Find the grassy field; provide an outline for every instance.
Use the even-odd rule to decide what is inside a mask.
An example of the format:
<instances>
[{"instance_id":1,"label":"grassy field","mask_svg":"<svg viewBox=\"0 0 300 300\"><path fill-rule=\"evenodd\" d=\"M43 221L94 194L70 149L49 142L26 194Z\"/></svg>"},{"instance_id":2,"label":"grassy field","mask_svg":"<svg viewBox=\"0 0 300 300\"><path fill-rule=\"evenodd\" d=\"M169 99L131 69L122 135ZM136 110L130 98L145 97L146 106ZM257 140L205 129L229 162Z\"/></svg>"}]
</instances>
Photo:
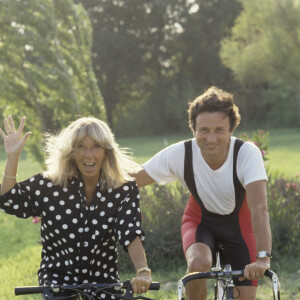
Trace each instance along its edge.
<instances>
[{"instance_id":1,"label":"grassy field","mask_svg":"<svg viewBox=\"0 0 300 300\"><path fill-rule=\"evenodd\" d=\"M33 296L15 297L13 290L15 286L28 285L37 285L37 271L39 264L41 247L39 243L39 224L33 224L30 219L24 220L9 216L0 213L0 226L1 230L0 241L0 300L21 299L19 300L32 299L40 299L40 296ZM270 150L268 156L270 160L268 164L271 170L278 170L287 176L291 177L300 172L300 129L287 130L275 131L270 133ZM300 299L300 260L297 258L292 258L282 257L280 261L272 265L272 269L279 274L281 283L282 299ZM183 139L192 137L188 136L176 135L178 136L149 138L139 139L117 139L121 146L131 148L136 160L141 163L147 160L155 153L166 146ZM178 279L184 275L185 270L184 266L179 266L172 271L164 270L154 270L153 275L153 279L162 283L162 287L161 291L151 293L155 299L176 300L176 284ZM35 173L40 171L40 165L27 158L21 160L18 173L18 179L21 180L26 178ZM272 299L271 291L268 280L263 280L258 290L258 294L257 299ZM5 162L3 153L0 152L0 172L3 173L3 167ZM133 274L122 274L122 279L130 278Z\"/></svg>"}]
</instances>

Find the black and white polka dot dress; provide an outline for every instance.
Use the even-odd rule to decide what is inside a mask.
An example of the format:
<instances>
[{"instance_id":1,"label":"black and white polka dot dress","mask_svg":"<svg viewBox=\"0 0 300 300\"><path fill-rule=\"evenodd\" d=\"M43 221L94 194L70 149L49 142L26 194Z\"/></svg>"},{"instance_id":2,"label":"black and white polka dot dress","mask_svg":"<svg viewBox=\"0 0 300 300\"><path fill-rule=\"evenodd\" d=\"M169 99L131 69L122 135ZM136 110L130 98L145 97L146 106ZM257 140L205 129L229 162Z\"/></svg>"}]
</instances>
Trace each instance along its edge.
<instances>
[{"instance_id":1,"label":"black and white polka dot dress","mask_svg":"<svg viewBox=\"0 0 300 300\"><path fill-rule=\"evenodd\" d=\"M22 218L27 218L31 216L41 216L42 259L39 271L39 283L43 285L45 281L57 284L102 283L119 281L116 241L118 240L125 249L136 236L140 236L144 241L144 234L141 229L141 218L139 204L139 192L135 182L129 182L116 189L110 189L106 191L101 190L98 184L90 206L85 205L86 201L83 182L77 178L71 178L67 188L56 185L42 175L38 174L25 181L18 183L8 192L0 198L0 207L3 212Z\"/></svg>"}]
</instances>

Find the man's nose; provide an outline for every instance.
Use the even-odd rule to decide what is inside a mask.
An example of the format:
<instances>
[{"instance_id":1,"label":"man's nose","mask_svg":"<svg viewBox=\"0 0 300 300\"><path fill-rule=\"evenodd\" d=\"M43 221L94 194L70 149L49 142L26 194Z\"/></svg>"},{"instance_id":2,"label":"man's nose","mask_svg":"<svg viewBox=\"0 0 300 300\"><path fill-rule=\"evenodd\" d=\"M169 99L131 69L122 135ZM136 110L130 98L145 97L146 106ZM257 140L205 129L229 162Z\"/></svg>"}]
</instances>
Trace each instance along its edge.
<instances>
[{"instance_id":1,"label":"man's nose","mask_svg":"<svg viewBox=\"0 0 300 300\"><path fill-rule=\"evenodd\" d=\"M210 133L206 136L208 137L206 138L208 142L215 142L216 140L216 135L214 133Z\"/></svg>"}]
</instances>

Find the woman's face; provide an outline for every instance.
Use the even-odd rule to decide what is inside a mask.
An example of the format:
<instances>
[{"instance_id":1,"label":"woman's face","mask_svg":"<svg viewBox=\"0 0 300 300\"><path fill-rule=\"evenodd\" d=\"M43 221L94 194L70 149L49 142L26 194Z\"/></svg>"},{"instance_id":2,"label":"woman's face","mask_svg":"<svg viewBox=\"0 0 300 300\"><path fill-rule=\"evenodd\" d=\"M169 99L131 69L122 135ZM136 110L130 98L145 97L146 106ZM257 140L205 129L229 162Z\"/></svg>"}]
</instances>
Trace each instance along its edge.
<instances>
[{"instance_id":1,"label":"woman's face","mask_svg":"<svg viewBox=\"0 0 300 300\"><path fill-rule=\"evenodd\" d=\"M103 148L95 141L87 135L83 139L75 148L75 159L77 166L79 169L83 180L99 180L100 171L105 154L105 149Z\"/></svg>"}]
</instances>

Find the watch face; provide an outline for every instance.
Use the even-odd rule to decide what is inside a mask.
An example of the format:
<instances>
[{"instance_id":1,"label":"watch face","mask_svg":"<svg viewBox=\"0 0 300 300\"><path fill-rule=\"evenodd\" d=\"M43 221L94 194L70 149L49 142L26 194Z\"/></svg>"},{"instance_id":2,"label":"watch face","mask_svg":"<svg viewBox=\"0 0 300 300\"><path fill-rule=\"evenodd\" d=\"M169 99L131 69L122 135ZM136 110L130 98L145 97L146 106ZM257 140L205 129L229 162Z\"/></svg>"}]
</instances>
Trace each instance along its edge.
<instances>
[{"instance_id":1,"label":"watch face","mask_svg":"<svg viewBox=\"0 0 300 300\"><path fill-rule=\"evenodd\" d=\"M270 257L272 256L266 251L260 251L257 253L257 257L259 258Z\"/></svg>"}]
</instances>

